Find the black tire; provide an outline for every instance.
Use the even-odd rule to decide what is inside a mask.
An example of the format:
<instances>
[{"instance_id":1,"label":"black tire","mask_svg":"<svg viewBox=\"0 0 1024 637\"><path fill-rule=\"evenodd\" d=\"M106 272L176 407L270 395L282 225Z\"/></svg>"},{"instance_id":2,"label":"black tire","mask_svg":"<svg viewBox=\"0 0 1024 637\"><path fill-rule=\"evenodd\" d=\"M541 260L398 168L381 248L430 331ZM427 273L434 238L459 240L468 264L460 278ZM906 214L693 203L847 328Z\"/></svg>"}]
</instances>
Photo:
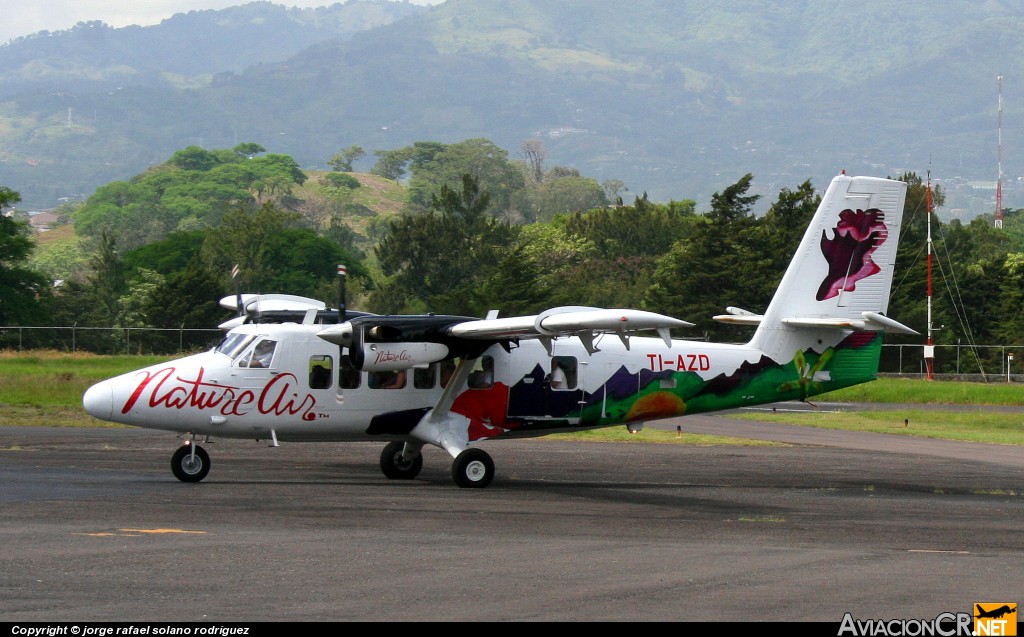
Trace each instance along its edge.
<instances>
[{"instance_id":1,"label":"black tire","mask_svg":"<svg viewBox=\"0 0 1024 637\"><path fill-rule=\"evenodd\" d=\"M405 443L394 441L387 444L380 456L380 467L384 475L390 479L412 480L419 475L423 465L422 454L418 454L411 460L403 460L402 456Z\"/></svg>"},{"instance_id":2,"label":"black tire","mask_svg":"<svg viewBox=\"0 0 1024 637\"><path fill-rule=\"evenodd\" d=\"M202 447L195 445L194 462L192 454L192 445L183 445L172 456L171 465L172 471L176 478L184 482L198 482L204 479L210 470L210 457Z\"/></svg>"},{"instance_id":3,"label":"black tire","mask_svg":"<svg viewBox=\"0 0 1024 637\"><path fill-rule=\"evenodd\" d=\"M460 488L484 488L488 486L494 477L494 464L489 454L479 448L470 448L461 452L455 459L452 466L452 475L455 482Z\"/></svg>"}]
</instances>

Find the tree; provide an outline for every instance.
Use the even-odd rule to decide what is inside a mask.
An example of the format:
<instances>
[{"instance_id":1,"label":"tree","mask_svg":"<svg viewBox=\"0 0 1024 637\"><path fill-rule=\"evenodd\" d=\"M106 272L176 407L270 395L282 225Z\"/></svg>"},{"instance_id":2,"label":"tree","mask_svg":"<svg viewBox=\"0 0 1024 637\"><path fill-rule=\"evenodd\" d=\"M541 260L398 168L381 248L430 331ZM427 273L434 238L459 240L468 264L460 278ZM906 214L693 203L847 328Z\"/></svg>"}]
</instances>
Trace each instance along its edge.
<instances>
[{"instance_id":1,"label":"tree","mask_svg":"<svg viewBox=\"0 0 1024 637\"><path fill-rule=\"evenodd\" d=\"M410 154L407 149L391 150L379 150L375 151L378 161L372 168L370 172L373 174L396 181L402 178L406 174L405 164L410 160Z\"/></svg>"},{"instance_id":2,"label":"tree","mask_svg":"<svg viewBox=\"0 0 1024 637\"><path fill-rule=\"evenodd\" d=\"M733 329L713 321L712 317L723 312L726 306L737 306L757 310L751 306L750 274L759 267L760 260L751 260L751 253L756 254L755 239L751 230L757 224L750 210L759 197L747 194L753 175L747 174L737 182L712 196L712 209L694 226L692 234L686 239L675 243L669 252L660 258L645 300L645 306L652 310L688 320L696 324L692 331L715 340L726 339Z\"/></svg>"},{"instance_id":3,"label":"tree","mask_svg":"<svg viewBox=\"0 0 1024 637\"><path fill-rule=\"evenodd\" d=\"M675 242L689 235L699 219L695 211L696 204L691 200L661 204L652 203L645 198L637 198L632 205L606 209L591 209L585 212L578 212L565 218L566 232L585 238L593 243L599 256L606 259L635 256L656 256L666 253Z\"/></svg>"},{"instance_id":4,"label":"tree","mask_svg":"<svg viewBox=\"0 0 1024 637\"><path fill-rule=\"evenodd\" d=\"M260 283L271 277L266 273L273 270L273 265L267 262L267 253L275 236L280 236L286 227L298 220L298 214L285 212L267 202L253 213L242 206L225 215L219 227L209 230L203 242L202 253L204 260L217 272L224 273L225 278L236 264L240 269L243 288L264 292L272 292L267 289L260 289Z\"/></svg>"},{"instance_id":5,"label":"tree","mask_svg":"<svg viewBox=\"0 0 1024 637\"><path fill-rule=\"evenodd\" d=\"M539 220L546 221L559 214L566 214L604 207L608 204L603 188L594 180L577 174L550 176L530 189L524 190L528 203L523 211L527 219L533 221Z\"/></svg>"},{"instance_id":6,"label":"tree","mask_svg":"<svg viewBox=\"0 0 1024 637\"><path fill-rule=\"evenodd\" d=\"M227 282L227 274L236 264L241 271L240 280L243 289L254 292L279 293L314 296L326 281L334 281L337 263L346 263L351 277L367 278L368 274L360 259L328 238L318 236L311 230L293 227L298 223L298 214L282 211L267 203L253 214L242 208L226 215L221 226L209 231L203 243L202 256L205 262L213 271L222 273L223 281Z\"/></svg>"},{"instance_id":7,"label":"tree","mask_svg":"<svg viewBox=\"0 0 1024 637\"><path fill-rule=\"evenodd\" d=\"M771 299L821 200L809 179L794 190L783 188L763 218L751 229L750 252L750 267L746 279L749 292L749 307L764 310Z\"/></svg>"},{"instance_id":8,"label":"tree","mask_svg":"<svg viewBox=\"0 0 1024 637\"><path fill-rule=\"evenodd\" d=\"M168 235L166 239L150 243L144 246L125 252L121 260L124 270L131 279L135 276L135 272L147 269L166 275L186 269L191 262L200 255L203 243L210 230L196 230L187 232L175 232Z\"/></svg>"},{"instance_id":9,"label":"tree","mask_svg":"<svg viewBox=\"0 0 1024 637\"><path fill-rule=\"evenodd\" d=\"M513 195L525 186L525 178L521 170L508 160L508 152L488 140L477 138L445 146L441 151L427 144L414 146L411 166L412 172L409 187L409 203L427 209L431 204L432 199L442 186L454 189L460 188L464 175L471 175L489 195L488 215L508 215L512 208L511 204Z\"/></svg>"},{"instance_id":10,"label":"tree","mask_svg":"<svg viewBox=\"0 0 1024 637\"><path fill-rule=\"evenodd\" d=\"M207 171L220 163L216 155L198 146L190 146L174 153L168 163L184 170Z\"/></svg>"},{"instance_id":11,"label":"tree","mask_svg":"<svg viewBox=\"0 0 1024 637\"><path fill-rule=\"evenodd\" d=\"M232 148L233 152L240 157L247 159L251 159L257 155L266 152L266 149L262 146L256 143L250 142L244 142L246 143L241 143Z\"/></svg>"},{"instance_id":12,"label":"tree","mask_svg":"<svg viewBox=\"0 0 1024 637\"><path fill-rule=\"evenodd\" d=\"M121 262L116 250L116 241L111 234L104 232L100 236L96 250L89 262L89 266L91 273L87 278L87 287L95 304L96 314L102 325L115 325L119 314L118 300L126 289L126 281Z\"/></svg>"},{"instance_id":13,"label":"tree","mask_svg":"<svg viewBox=\"0 0 1024 637\"><path fill-rule=\"evenodd\" d=\"M353 145L339 153L334 155L327 163L335 172L353 172L353 162L365 155L365 151L358 145Z\"/></svg>"},{"instance_id":14,"label":"tree","mask_svg":"<svg viewBox=\"0 0 1024 637\"><path fill-rule=\"evenodd\" d=\"M1024 306L1024 252L1015 252L1007 255L1004 265L1006 275L1001 282L1000 303L998 314L1001 318L995 330L996 336L1001 342L1018 344L1024 341L1024 316L1019 309Z\"/></svg>"},{"instance_id":15,"label":"tree","mask_svg":"<svg viewBox=\"0 0 1024 637\"><path fill-rule=\"evenodd\" d=\"M27 225L3 214L3 209L21 201L20 194L4 186L0 186L0 325L19 325L36 323L44 318L46 314L44 303L48 300L50 288L45 277L23 266L35 247L28 233Z\"/></svg>"},{"instance_id":16,"label":"tree","mask_svg":"<svg viewBox=\"0 0 1024 637\"><path fill-rule=\"evenodd\" d=\"M517 232L512 226L487 214L490 194L480 189L479 180L466 173L462 178L462 188L457 191L444 184L432 198L429 212L422 214L407 214L390 223L388 233L379 243L375 251L382 271L390 280L370 300L379 308L386 302L418 303L423 308L432 312L478 315L486 311L495 300L487 295L496 291L486 283L506 264L506 258L513 249ZM388 311L403 309L391 306Z\"/></svg>"},{"instance_id":17,"label":"tree","mask_svg":"<svg viewBox=\"0 0 1024 637\"><path fill-rule=\"evenodd\" d=\"M214 327L228 318L228 314L219 304L219 300L230 292L224 277L213 271L200 258L193 258L185 268L165 276L162 283L152 290L143 310L150 324L155 327L197 329ZM187 349L194 349L208 345L212 334L201 332L167 333L151 338L149 342L155 351L176 352L179 345Z\"/></svg>"},{"instance_id":18,"label":"tree","mask_svg":"<svg viewBox=\"0 0 1024 637\"><path fill-rule=\"evenodd\" d=\"M628 188L622 180L616 179L606 179L601 185L605 192L607 199L614 205L622 205L622 201L620 193L628 191Z\"/></svg>"},{"instance_id":19,"label":"tree","mask_svg":"<svg viewBox=\"0 0 1024 637\"><path fill-rule=\"evenodd\" d=\"M270 201L286 206L292 204L291 193L295 187L305 182L306 176L292 157L280 154L254 155L264 151L258 144L246 143L229 150L208 151L195 146L178 151L166 163L128 181L113 182L98 189L74 215L75 230L79 235L94 237L105 231L117 235L120 249L132 249L160 239L177 230L197 230L217 225L226 212L239 206L256 207Z\"/></svg>"},{"instance_id":20,"label":"tree","mask_svg":"<svg viewBox=\"0 0 1024 637\"><path fill-rule=\"evenodd\" d=\"M126 292L118 299L118 317L115 323L120 327L148 327L150 322L145 309L150 302L153 292L164 283L165 277L155 271L143 268L139 271L135 280L128 284Z\"/></svg>"},{"instance_id":21,"label":"tree","mask_svg":"<svg viewBox=\"0 0 1024 637\"><path fill-rule=\"evenodd\" d=\"M542 142L538 139L532 138L524 141L521 148L521 152L531 178L536 183L541 183L544 179L544 163L547 157L547 153Z\"/></svg>"}]
</instances>

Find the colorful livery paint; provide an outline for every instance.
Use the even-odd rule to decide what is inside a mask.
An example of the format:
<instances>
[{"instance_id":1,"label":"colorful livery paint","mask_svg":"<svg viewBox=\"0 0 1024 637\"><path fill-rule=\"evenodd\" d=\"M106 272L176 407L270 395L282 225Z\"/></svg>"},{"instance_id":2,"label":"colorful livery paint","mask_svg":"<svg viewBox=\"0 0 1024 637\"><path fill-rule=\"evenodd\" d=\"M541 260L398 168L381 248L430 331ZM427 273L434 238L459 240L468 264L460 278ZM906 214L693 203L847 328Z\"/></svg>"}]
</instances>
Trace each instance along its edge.
<instances>
[{"instance_id":1,"label":"colorful livery paint","mask_svg":"<svg viewBox=\"0 0 1024 637\"><path fill-rule=\"evenodd\" d=\"M493 461L476 443L499 438L621 425L635 429L648 421L786 400L803 400L821 393L872 380L877 372L884 331L916 333L886 316L906 190L903 181L841 175L832 181L765 313L733 309L716 319L756 327L748 344L726 344L674 339L669 332L693 325L682 320L642 310L577 307L554 308L535 316L505 317L337 315L332 322L320 302L298 297L245 295L221 301L227 307L246 307L244 315L225 324L226 339L214 350L106 380L90 388L82 399L87 411L98 418L187 434L187 444L172 457L172 470L181 481L199 481L209 472L209 456L193 441L196 436L268 439L272 441L387 441L380 459L382 472L391 479L414 479L421 469L423 445L439 446L451 455L453 480L462 487L485 487L494 476ZM259 315L260 304L274 313L275 323Z\"/></svg>"}]
</instances>

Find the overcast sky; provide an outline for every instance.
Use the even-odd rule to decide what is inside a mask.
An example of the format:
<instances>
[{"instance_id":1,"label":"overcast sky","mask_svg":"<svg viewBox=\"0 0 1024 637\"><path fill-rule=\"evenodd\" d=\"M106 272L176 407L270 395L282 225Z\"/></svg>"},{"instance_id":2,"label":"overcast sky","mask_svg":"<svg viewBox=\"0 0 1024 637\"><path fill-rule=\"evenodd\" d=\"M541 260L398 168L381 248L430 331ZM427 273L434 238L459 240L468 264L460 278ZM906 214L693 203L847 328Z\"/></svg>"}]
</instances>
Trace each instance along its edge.
<instances>
[{"instance_id":1,"label":"overcast sky","mask_svg":"<svg viewBox=\"0 0 1024 637\"><path fill-rule=\"evenodd\" d=\"M9 0L0 13L0 44L7 43L10 39L44 30L53 31L69 29L79 22L100 20L114 27L121 27L133 24L146 26L155 24L177 13L186 13L191 10L220 9L232 6L247 4L247 0ZM341 0L275 0L275 4L303 7L327 6ZM408 0L415 4L438 4L444 0Z\"/></svg>"}]
</instances>

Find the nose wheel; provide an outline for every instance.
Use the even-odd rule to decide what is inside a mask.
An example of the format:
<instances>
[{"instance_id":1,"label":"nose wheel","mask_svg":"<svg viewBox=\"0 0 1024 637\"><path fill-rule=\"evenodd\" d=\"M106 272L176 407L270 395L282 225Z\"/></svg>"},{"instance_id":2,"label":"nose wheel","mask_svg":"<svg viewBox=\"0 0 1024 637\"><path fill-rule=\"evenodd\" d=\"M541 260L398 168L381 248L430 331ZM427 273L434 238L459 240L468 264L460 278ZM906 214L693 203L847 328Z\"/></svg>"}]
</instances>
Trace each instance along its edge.
<instances>
[{"instance_id":1,"label":"nose wheel","mask_svg":"<svg viewBox=\"0 0 1024 637\"><path fill-rule=\"evenodd\" d=\"M172 456L171 469L176 478L184 482L198 482L204 479L210 470L210 457L202 447L193 443L188 443L179 448Z\"/></svg>"}]
</instances>

